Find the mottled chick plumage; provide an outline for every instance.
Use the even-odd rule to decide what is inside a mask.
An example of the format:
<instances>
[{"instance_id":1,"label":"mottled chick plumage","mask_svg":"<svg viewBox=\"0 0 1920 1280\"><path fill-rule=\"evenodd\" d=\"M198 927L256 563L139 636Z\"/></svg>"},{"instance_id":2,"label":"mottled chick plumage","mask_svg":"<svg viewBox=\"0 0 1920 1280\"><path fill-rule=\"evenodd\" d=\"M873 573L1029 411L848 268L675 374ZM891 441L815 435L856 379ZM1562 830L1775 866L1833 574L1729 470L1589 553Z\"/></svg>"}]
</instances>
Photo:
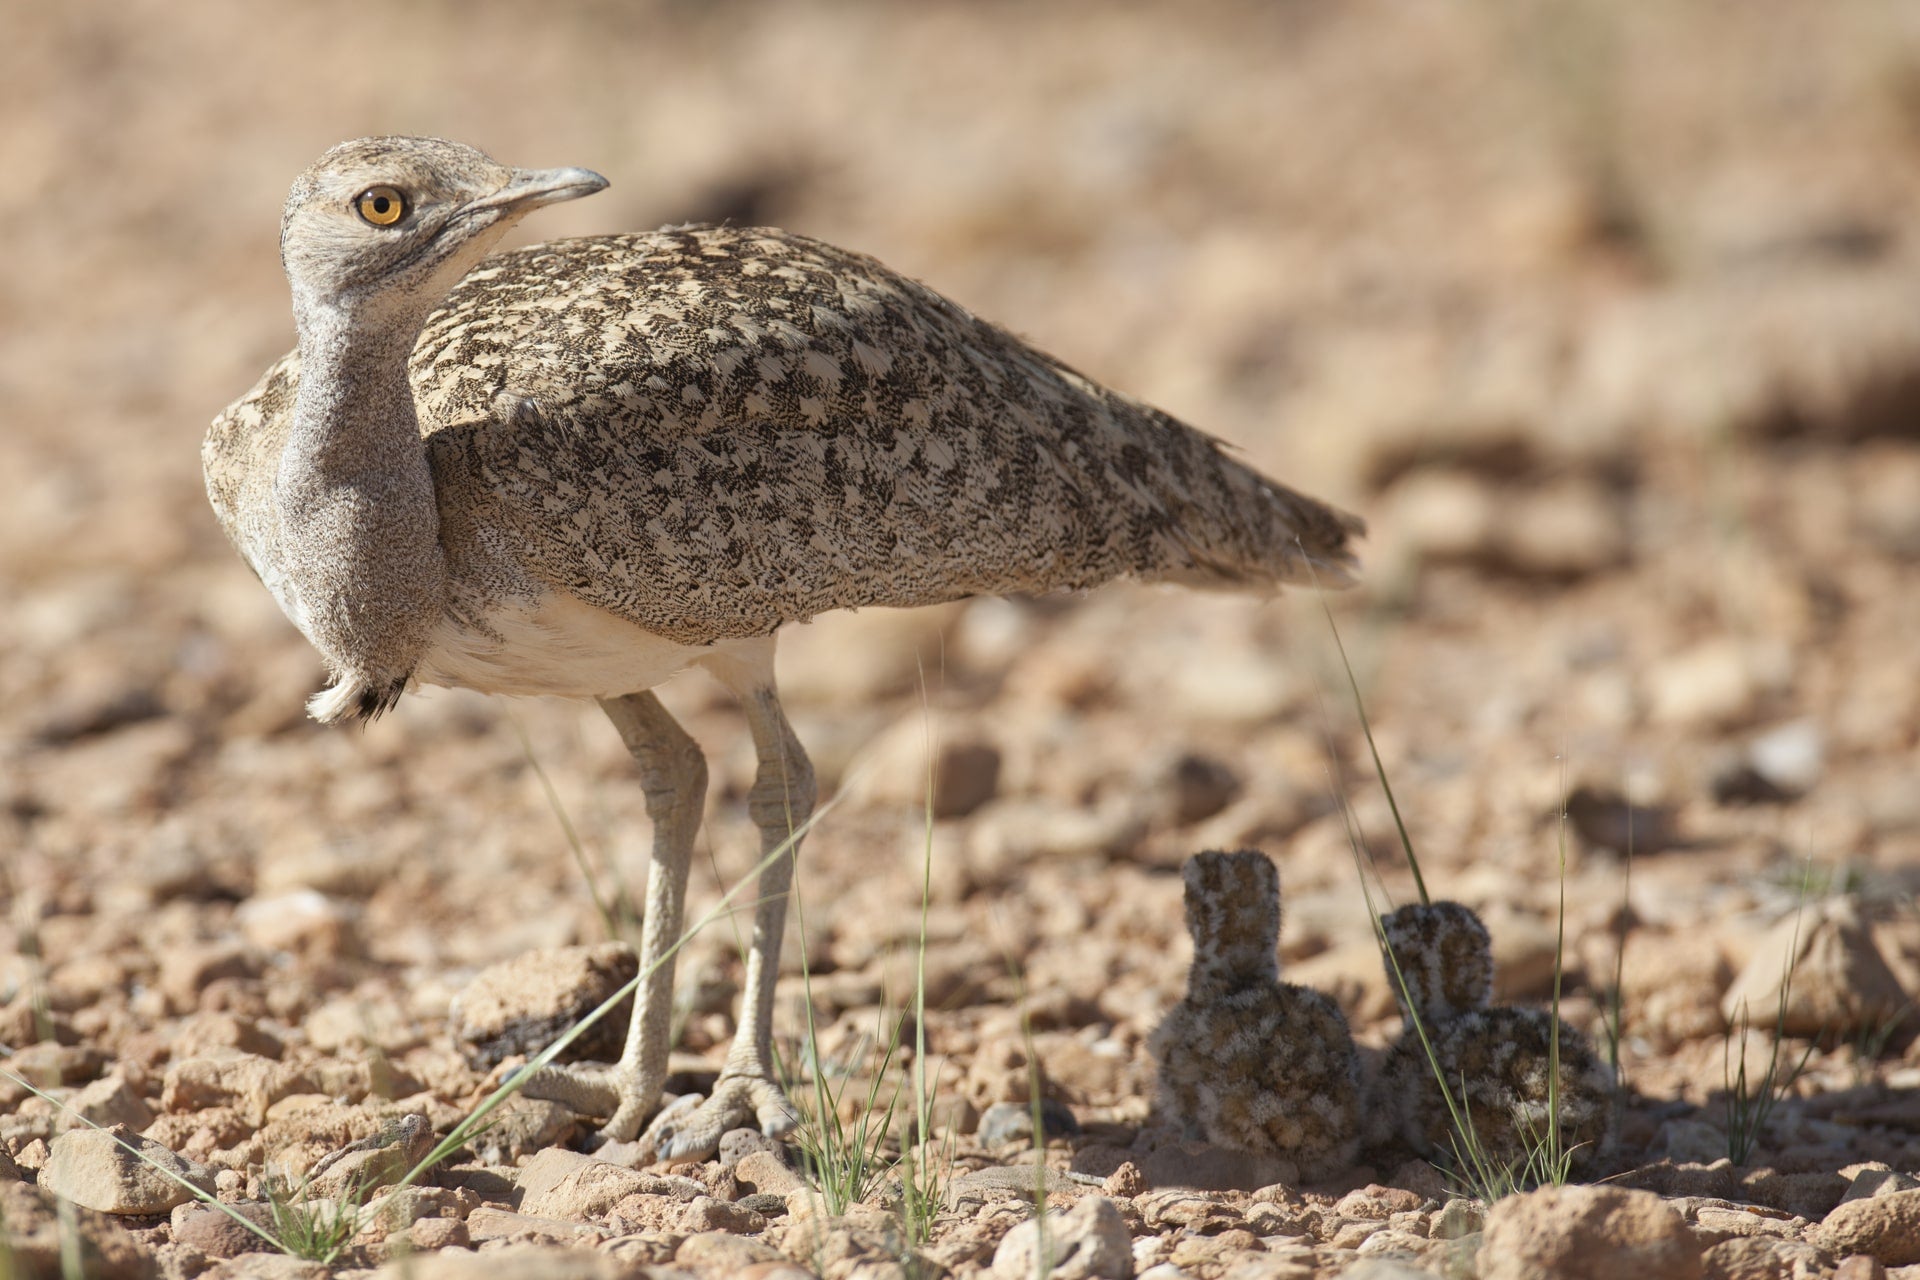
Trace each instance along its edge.
<instances>
[{"instance_id":1,"label":"mottled chick plumage","mask_svg":"<svg viewBox=\"0 0 1920 1280\"><path fill-rule=\"evenodd\" d=\"M1371 1090L1366 1137L1373 1144L1400 1138L1425 1157L1452 1157L1456 1150L1456 1118L1435 1074L1434 1063L1445 1074L1455 1107L1464 1104L1476 1140L1501 1166L1519 1162L1547 1131L1550 1113L1557 1109L1559 1130L1576 1168L1587 1166L1606 1143L1612 1119L1613 1075L1581 1034L1559 1021L1557 1093L1551 1068L1556 1020L1548 1011L1491 1005L1493 970L1490 935L1476 914L1460 903L1438 902L1404 906L1381 919L1392 954L1386 973L1403 1010L1403 1029L1383 1060ZM1410 996L1428 1036L1425 1042L1407 1013Z\"/></svg>"},{"instance_id":2,"label":"mottled chick plumage","mask_svg":"<svg viewBox=\"0 0 1920 1280\"><path fill-rule=\"evenodd\" d=\"M1184 869L1186 918L1195 948L1187 994L1154 1031L1149 1048L1158 1065L1158 1104L1165 1115L1191 1136L1234 1149L1281 1155L1293 1161L1304 1179L1324 1178L1350 1165L1357 1149L1361 1102L1357 1055L1346 1020L1336 1004L1322 993L1280 981L1276 953L1281 913L1277 870L1264 854L1252 850L1235 853L1205 852L1191 858Z\"/></svg>"}]
</instances>

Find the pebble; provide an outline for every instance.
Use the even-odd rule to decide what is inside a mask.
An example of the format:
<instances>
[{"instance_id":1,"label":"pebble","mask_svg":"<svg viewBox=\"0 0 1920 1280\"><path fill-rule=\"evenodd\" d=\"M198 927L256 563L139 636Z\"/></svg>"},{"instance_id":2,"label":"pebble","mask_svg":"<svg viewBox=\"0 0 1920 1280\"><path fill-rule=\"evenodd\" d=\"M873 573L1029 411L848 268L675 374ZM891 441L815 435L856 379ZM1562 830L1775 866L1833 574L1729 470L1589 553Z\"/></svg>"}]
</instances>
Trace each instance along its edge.
<instances>
[{"instance_id":1,"label":"pebble","mask_svg":"<svg viewBox=\"0 0 1920 1280\"><path fill-rule=\"evenodd\" d=\"M135 1092L125 1078L117 1074L102 1077L67 1098L64 1109L55 1121L57 1129L73 1128L89 1122L104 1127L119 1125L134 1131L144 1130L154 1121L154 1114L147 1102Z\"/></svg>"},{"instance_id":2,"label":"pebble","mask_svg":"<svg viewBox=\"0 0 1920 1280\"><path fill-rule=\"evenodd\" d=\"M689 1200L703 1189L689 1179L667 1179L645 1174L586 1155L555 1147L536 1152L521 1171L518 1183L521 1193L519 1211L527 1215L583 1222L606 1214L614 1205L629 1196L680 1193L678 1199Z\"/></svg>"},{"instance_id":3,"label":"pebble","mask_svg":"<svg viewBox=\"0 0 1920 1280\"><path fill-rule=\"evenodd\" d=\"M178 1178L210 1195L215 1191L212 1171L118 1125L109 1130L81 1129L59 1134L51 1143L49 1159L39 1173L39 1187L86 1207L110 1214L139 1216L164 1213L194 1197Z\"/></svg>"},{"instance_id":4,"label":"pebble","mask_svg":"<svg viewBox=\"0 0 1920 1280\"><path fill-rule=\"evenodd\" d=\"M1857 1170L1848 1183L1840 1198L1841 1203L1916 1189L1920 1189L1920 1179L1882 1166Z\"/></svg>"},{"instance_id":5,"label":"pebble","mask_svg":"<svg viewBox=\"0 0 1920 1280\"><path fill-rule=\"evenodd\" d=\"M1103 1196L1086 1196L1064 1213L1050 1212L1044 1225L1036 1219L1018 1224L1003 1238L993 1258L992 1274L999 1280L1124 1280L1132 1271L1131 1243L1126 1224L1114 1202Z\"/></svg>"},{"instance_id":6,"label":"pebble","mask_svg":"<svg viewBox=\"0 0 1920 1280\"><path fill-rule=\"evenodd\" d=\"M621 942L537 950L481 970L453 1000L449 1014L452 1033L476 1068L487 1069L516 1054L535 1055L638 974L638 961L632 949ZM590 1027L560 1055L559 1061L615 1061L620 1055L632 1010L631 996Z\"/></svg>"},{"instance_id":7,"label":"pebble","mask_svg":"<svg viewBox=\"0 0 1920 1280\"><path fill-rule=\"evenodd\" d=\"M1341 1280L1440 1280L1437 1273L1399 1259L1376 1257L1362 1259L1353 1266L1339 1273Z\"/></svg>"},{"instance_id":8,"label":"pebble","mask_svg":"<svg viewBox=\"0 0 1920 1280\"><path fill-rule=\"evenodd\" d=\"M228 1105L256 1129L266 1124L273 1104L290 1096L317 1091L312 1080L293 1066L248 1053L230 1052L191 1058L173 1063L164 1074L161 1104L164 1111L176 1113L192 1112Z\"/></svg>"},{"instance_id":9,"label":"pebble","mask_svg":"<svg viewBox=\"0 0 1920 1280\"><path fill-rule=\"evenodd\" d=\"M1890 969L1861 917L1858 900L1850 896L1813 903L1779 921L1756 945L1748 962L1725 993L1720 1009L1729 1024L1772 1029L1779 1015L1782 983L1787 982L1784 1029L1790 1036L1843 1035L1872 1029L1910 1009L1912 1002Z\"/></svg>"},{"instance_id":10,"label":"pebble","mask_svg":"<svg viewBox=\"0 0 1920 1280\"><path fill-rule=\"evenodd\" d=\"M254 896L240 904L234 917L247 941L264 952L294 955L310 962L337 962L355 957L361 949L357 931L359 911L356 905L329 896L311 888L299 888L276 894Z\"/></svg>"},{"instance_id":11,"label":"pebble","mask_svg":"<svg viewBox=\"0 0 1920 1280\"><path fill-rule=\"evenodd\" d=\"M1033 1108L1030 1103L1000 1102L990 1106L980 1115L977 1134L980 1145L991 1148L1017 1141L1031 1141L1033 1134ZM1042 1132L1047 1139L1079 1136L1082 1131L1080 1124L1066 1105L1054 1099L1042 1098L1039 1108Z\"/></svg>"},{"instance_id":12,"label":"pebble","mask_svg":"<svg viewBox=\"0 0 1920 1280\"><path fill-rule=\"evenodd\" d=\"M1757 1237L1727 1238L1708 1247L1703 1255L1705 1274L1713 1280L1816 1280L1832 1275L1835 1264L1831 1255L1803 1241Z\"/></svg>"},{"instance_id":13,"label":"pebble","mask_svg":"<svg viewBox=\"0 0 1920 1280\"><path fill-rule=\"evenodd\" d=\"M1837 1256L1867 1254L1889 1267L1920 1263L1920 1189L1910 1189L1845 1201L1835 1208L1812 1233L1812 1241Z\"/></svg>"},{"instance_id":14,"label":"pebble","mask_svg":"<svg viewBox=\"0 0 1920 1280\"><path fill-rule=\"evenodd\" d=\"M923 815L930 803L933 818L940 820L965 818L998 795L1002 781L1002 753L984 722L916 709L893 723L866 746L851 772L858 795L866 802Z\"/></svg>"},{"instance_id":15,"label":"pebble","mask_svg":"<svg viewBox=\"0 0 1920 1280\"><path fill-rule=\"evenodd\" d=\"M540 1151L563 1144L577 1129L577 1122L571 1111L560 1103L515 1095L490 1114L488 1125L468 1142L482 1164L509 1165Z\"/></svg>"},{"instance_id":16,"label":"pebble","mask_svg":"<svg viewBox=\"0 0 1920 1280\"><path fill-rule=\"evenodd\" d=\"M1702 1248L1679 1214L1651 1193L1611 1186L1548 1187L1502 1200L1488 1209L1484 1239L1479 1255L1481 1280L1531 1280L1542 1275L1582 1280L1691 1280L1702 1275Z\"/></svg>"},{"instance_id":17,"label":"pebble","mask_svg":"<svg viewBox=\"0 0 1920 1280\"><path fill-rule=\"evenodd\" d=\"M64 1224L51 1196L22 1183L0 1181L0 1222L5 1222L5 1240L14 1273L23 1278L56 1277L70 1274L63 1245L76 1228L81 1242L78 1273L92 1280L153 1280L158 1273L153 1256L135 1235L104 1214L81 1207L72 1211L70 1228Z\"/></svg>"},{"instance_id":18,"label":"pebble","mask_svg":"<svg viewBox=\"0 0 1920 1280\"><path fill-rule=\"evenodd\" d=\"M768 1149L746 1153L732 1167L736 1178L741 1187L751 1194L764 1194L782 1198L807 1186L806 1181L777 1155Z\"/></svg>"},{"instance_id":19,"label":"pebble","mask_svg":"<svg viewBox=\"0 0 1920 1280\"><path fill-rule=\"evenodd\" d=\"M1737 728L1758 716L1764 700L1788 675L1785 652L1719 637L1702 643L1654 666L1647 675L1647 695L1652 722L1678 728Z\"/></svg>"},{"instance_id":20,"label":"pebble","mask_svg":"<svg viewBox=\"0 0 1920 1280\"><path fill-rule=\"evenodd\" d=\"M622 1260L605 1253L589 1250L522 1244L481 1252L456 1249L399 1258L373 1273L374 1280L523 1280L535 1276L543 1280L627 1280L634 1273Z\"/></svg>"},{"instance_id":21,"label":"pebble","mask_svg":"<svg viewBox=\"0 0 1920 1280\"><path fill-rule=\"evenodd\" d=\"M229 1212L195 1201L178 1205L172 1213L171 1226L174 1242L194 1248L209 1258L224 1259L250 1253L275 1251L275 1246L270 1241L236 1221ZM272 1215L270 1206L263 1204L236 1204L225 1207L264 1227L271 1229Z\"/></svg>"}]
</instances>

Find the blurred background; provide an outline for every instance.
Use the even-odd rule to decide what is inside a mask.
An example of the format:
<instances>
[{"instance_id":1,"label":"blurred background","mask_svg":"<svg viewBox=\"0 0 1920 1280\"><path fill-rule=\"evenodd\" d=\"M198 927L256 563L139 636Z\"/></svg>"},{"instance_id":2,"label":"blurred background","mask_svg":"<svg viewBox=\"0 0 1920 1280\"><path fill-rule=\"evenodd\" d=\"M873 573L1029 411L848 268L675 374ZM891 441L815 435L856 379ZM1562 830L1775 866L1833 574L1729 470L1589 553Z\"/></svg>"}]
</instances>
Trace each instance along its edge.
<instances>
[{"instance_id":1,"label":"blurred background","mask_svg":"<svg viewBox=\"0 0 1920 1280\"><path fill-rule=\"evenodd\" d=\"M1574 941L1633 925L1654 939L1722 921L1728 971L1809 854L1862 893L1911 893L1920 823L1914 767L1920 592L1920 8L1895 0L1489 0L1455 3L721 3L89 1L0 12L0 885L14 946L0 948L0 1000L47 973L85 1034L104 1043L201 999L191 984L141 1005L164 949L222 948L287 1021L347 996L431 1020L471 966L536 946L604 936L528 754L546 769L601 875L641 875L645 811L618 741L592 709L432 693L362 733L319 730L301 717L321 666L220 536L201 493L197 445L207 422L293 342L276 232L286 185L328 145L372 132L445 134L520 166L589 165L612 189L531 218L519 240L703 221L775 224L869 252L1102 379L1229 440L1263 469L1368 517L1368 586L1334 602L1410 825L1447 891L1490 910L1519 992L1534 989L1555 887L1554 812L1572 798ZM1261 843L1288 869L1290 957L1379 996L1335 795L1351 798L1369 845L1389 863L1395 846L1316 601L1250 602L1118 589L1082 601L990 602L821 622L783 646L788 701L829 785L857 776L804 855L816 963L856 973L879 960L918 889L924 744L937 735L936 931L959 1009L999 990L962 981L1007 949L1131 1036L1179 986L1178 859L1204 845ZM707 898L753 860L740 800L752 763L738 716L702 687L667 694L716 757ZM1888 910L1880 944L1915 989L1912 920ZM1650 867L1623 908L1618 851L1629 824ZM1685 1044L1692 1022L1644 1026L1649 1054ZM695 1049L725 1034L723 999L689 1025ZM689 954L725 972L733 940L715 937Z\"/></svg>"}]
</instances>

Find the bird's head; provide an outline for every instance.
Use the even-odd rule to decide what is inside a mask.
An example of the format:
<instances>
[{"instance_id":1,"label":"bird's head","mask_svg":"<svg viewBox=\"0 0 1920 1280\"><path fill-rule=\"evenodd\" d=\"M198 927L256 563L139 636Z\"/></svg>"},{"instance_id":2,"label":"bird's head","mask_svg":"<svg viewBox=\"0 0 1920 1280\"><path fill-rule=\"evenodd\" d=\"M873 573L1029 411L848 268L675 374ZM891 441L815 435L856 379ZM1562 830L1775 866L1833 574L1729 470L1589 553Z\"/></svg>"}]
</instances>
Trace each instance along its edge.
<instances>
[{"instance_id":1,"label":"bird's head","mask_svg":"<svg viewBox=\"0 0 1920 1280\"><path fill-rule=\"evenodd\" d=\"M488 251L509 226L535 207L596 193L608 184L605 178L584 168L518 169L499 164L475 148L442 139L381 136L346 142L331 148L294 181L284 209L281 230L282 258L299 310L314 307L363 319L386 316L422 318Z\"/></svg>"}]
</instances>

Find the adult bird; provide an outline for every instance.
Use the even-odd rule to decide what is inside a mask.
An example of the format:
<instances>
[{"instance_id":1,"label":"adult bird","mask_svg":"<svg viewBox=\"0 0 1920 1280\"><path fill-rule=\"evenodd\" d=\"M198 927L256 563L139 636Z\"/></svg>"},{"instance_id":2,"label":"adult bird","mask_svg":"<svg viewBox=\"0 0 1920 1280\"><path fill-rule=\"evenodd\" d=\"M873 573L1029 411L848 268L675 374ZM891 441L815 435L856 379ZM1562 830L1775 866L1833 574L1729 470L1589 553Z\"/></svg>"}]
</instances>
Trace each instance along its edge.
<instances>
[{"instance_id":1,"label":"adult bird","mask_svg":"<svg viewBox=\"0 0 1920 1280\"><path fill-rule=\"evenodd\" d=\"M549 243L488 257L502 233L533 208L601 191L607 181L586 169L518 170L445 139L387 137L336 145L293 182L280 227L299 345L213 423L202 453L211 503L231 540L328 665L332 684L308 705L321 722L371 720L415 684L598 699L637 762L654 830L636 1009L619 1063L546 1069L527 1088L606 1120L604 1137L629 1141L658 1109L668 1056L673 958L707 774L701 752L650 690L683 668L701 667L740 697L759 760L748 802L764 857L738 1031L712 1092L700 1105L663 1111L648 1132L665 1158L699 1156L740 1123L784 1133L795 1116L772 1073L771 1006L795 846L816 797L811 769L774 689L776 629L838 607L922 605L976 595L1088 588L1122 576L1257 590L1304 580L1350 582L1358 520L1272 482L1229 457L1215 440L1086 377L872 259L779 230L695 226Z\"/></svg>"}]
</instances>

